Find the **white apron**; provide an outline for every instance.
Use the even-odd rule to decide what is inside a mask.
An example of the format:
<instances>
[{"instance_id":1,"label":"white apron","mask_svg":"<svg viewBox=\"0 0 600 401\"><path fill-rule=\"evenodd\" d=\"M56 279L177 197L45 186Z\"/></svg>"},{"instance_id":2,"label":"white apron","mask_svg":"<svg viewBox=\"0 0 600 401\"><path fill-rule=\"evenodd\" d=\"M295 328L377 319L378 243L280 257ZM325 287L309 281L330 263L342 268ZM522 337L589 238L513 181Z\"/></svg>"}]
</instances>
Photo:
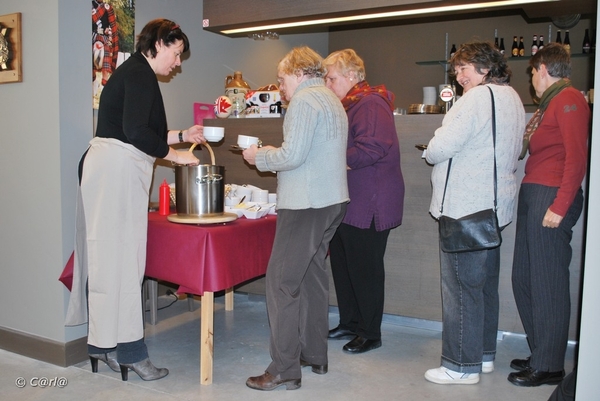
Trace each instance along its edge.
<instances>
[{"instance_id":1,"label":"white apron","mask_svg":"<svg viewBox=\"0 0 600 401\"><path fill-rule=\"evenodd\" d=\"M148 155L133 146L115 139L95 138L90 141L90 147L85 159L81 183L78 193L76 217L76 231L73 282L66 318L66 326L84 324L88 319L85 289L87 279L89 290L89 313L88 344L103 348L113 348L119 343L136 341L143 337L143 322L141 294L141 287L145 270L149 195L155 158Z\"/></svg>"}]
</instances>

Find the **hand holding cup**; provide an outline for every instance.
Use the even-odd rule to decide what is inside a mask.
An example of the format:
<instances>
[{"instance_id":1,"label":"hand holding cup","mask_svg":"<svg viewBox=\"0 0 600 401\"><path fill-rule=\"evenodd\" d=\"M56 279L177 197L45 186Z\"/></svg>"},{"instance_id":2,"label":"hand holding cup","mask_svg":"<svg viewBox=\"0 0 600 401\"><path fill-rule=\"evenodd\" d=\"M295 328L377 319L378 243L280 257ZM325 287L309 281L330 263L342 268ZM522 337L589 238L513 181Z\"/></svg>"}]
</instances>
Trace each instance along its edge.
<instances>
[{"instance_id":1,"label":"hand holding cup","mask_svg":"<svg viewBox=\"0 0 600 401\"><path fill-rule=\"evenodd\" d=\"M255 145L258 146L260 142L260 141L258 137L243 135L238 135L237 145L241 150L248 149L251 145Z\"/></svg>"},{"instance_id":2,"label":"hand holding cup","mask_svg":"<svg viewBox=\"0 0 600 401\"><path fill-rule=\"evenodd\" d=\"M218 142L223 139L224 135L224 127L205 126L203 131L205 139L209 142Z\"/></svg>"}]
</instances>

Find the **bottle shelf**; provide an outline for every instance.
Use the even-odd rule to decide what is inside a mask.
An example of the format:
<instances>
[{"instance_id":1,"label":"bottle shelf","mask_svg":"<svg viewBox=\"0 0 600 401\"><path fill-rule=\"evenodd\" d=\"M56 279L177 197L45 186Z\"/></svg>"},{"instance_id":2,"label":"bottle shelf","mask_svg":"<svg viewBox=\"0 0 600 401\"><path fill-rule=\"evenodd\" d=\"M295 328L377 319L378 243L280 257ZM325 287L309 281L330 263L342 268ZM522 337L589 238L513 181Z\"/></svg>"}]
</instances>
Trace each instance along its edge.
<instances>
[{"instance_id":1,"label":"bottle shelf","mask_svg":"<svg viewBox=\"0 0 600 401\"><path fill-rule=\"evenodd\" d=\"M448 60L432 60L430 61L417 61L416 64L425 66L432 65L439 65L444 66L448 65ZM514 61L522 61L529 60L532 56L515 57L511 57L507 56L507 61L511 62ZM571 58L595 57L595 53L579 53L577 54L571 54Z\"/></svg>"},{"instance_id":2,"label":"bottle shelf","mask_svg":"<svg viewBox=\"0 0 600 401\"><path fill-rule=\"evenodd\" d=\"M444 66L448 64L448 62L446 61L441 60L437 61L435 60L433 61L417 61L416 64L419 65L440 65Z\"/></svg>"}]
</instances>

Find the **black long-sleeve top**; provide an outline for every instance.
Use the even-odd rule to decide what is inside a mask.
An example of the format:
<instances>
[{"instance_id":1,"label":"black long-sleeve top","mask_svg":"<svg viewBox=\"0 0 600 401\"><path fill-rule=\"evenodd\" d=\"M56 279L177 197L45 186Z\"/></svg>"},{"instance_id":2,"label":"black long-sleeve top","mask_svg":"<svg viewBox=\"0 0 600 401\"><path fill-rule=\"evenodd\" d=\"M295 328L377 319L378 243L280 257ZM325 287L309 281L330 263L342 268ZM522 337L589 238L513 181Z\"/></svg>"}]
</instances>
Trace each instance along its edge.
<instances>
[{"instance_id":1,"label":"black long-sleeve top","mask_svg":"<svg viewBox=\"0 0 600 401\"><path fill-rule=\"evenodd\" d=\"M96 137L114 138L132 145L151 156L163 159L169 152L169 147L167 143L168 130L163 100L156 75L145 58L141 53L136 52L118 67L107 82L100 97Z\"/></svg>"}]
</instances>

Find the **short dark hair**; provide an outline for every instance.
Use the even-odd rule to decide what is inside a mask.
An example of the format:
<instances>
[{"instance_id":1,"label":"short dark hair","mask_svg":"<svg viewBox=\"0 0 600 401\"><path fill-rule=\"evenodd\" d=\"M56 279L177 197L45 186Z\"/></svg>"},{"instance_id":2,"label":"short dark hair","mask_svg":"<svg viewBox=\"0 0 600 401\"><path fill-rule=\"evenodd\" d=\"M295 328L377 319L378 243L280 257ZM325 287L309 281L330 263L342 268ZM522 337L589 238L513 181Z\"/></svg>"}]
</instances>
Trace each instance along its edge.
<instances>
[{"instance_id":1,"label":"short dark hair","mask_svg":"<svg viewBox=\"0 0 600 401\"><path fill-rule=\"evenodd\" d=\"M512 73L504 55L492 44L488 42L474 42L461 45L449 61L451 68L450 74L454 76L454 68L461 65L472 64L478 73L483 74L483 69L489 70L483 79L483 83L505 84L509 82Z\"/></svg>"},{"instance_id":2,"label":"short dark hair","mask_svg":"<svg viewBox=\"0 0 600 401\"><path fill-rule=\"evenodd\" d=\"M156 57L157 51L155 46L157 42L162 41L167 46L169 46L178 40L183 41L184 47L183 52L187 52L189 49L189 41L187 36L182 31L179 25L174 22L167 19L154 19L146 24L140 33L137 37L136 51L148 56Z\"/></svg>"},{"instance_id":3,"label":"short dark hair","mask_svg":"<svg viewBox=\"0 0 600 401\"><path fill-rule=\"evenodd\" d=\"M545 65L549 75L555 78L569 78L571 74L571 60L570 55L566 48L560 43L553 42L546 45L533 56L529 61L530 66L538 71L541 64Z\"/></svg>"}]
</instances>

